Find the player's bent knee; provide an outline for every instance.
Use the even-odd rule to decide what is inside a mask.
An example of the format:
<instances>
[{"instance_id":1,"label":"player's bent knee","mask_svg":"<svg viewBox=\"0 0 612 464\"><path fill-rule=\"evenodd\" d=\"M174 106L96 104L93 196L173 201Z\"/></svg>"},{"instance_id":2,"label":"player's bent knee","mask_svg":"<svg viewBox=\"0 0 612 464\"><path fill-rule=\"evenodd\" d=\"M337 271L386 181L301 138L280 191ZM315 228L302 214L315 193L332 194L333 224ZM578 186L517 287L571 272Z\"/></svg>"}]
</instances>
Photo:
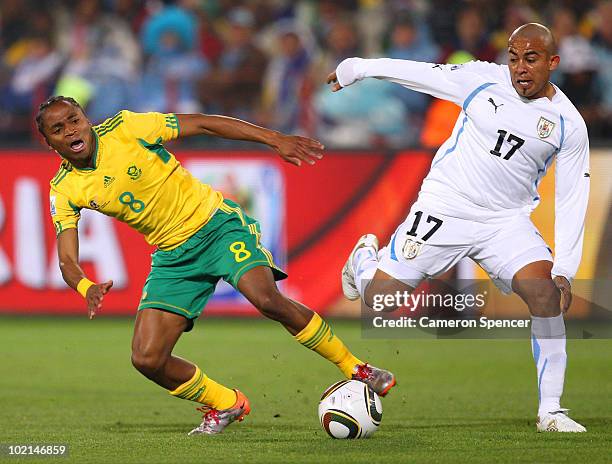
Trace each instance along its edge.
<instances>
[{"instance_id":1,"label":"player's bent knee","mask_svg":"<svg viewBox=\"0 0 612 464\"><path fill-rule=\"evenodd\" d=\"M147 377L154 376L158 372L163 369L168 357L155 353L148 353L137 350L132 351L131 359L132 365L140 372Z\"/></svg>"}]
</instances>

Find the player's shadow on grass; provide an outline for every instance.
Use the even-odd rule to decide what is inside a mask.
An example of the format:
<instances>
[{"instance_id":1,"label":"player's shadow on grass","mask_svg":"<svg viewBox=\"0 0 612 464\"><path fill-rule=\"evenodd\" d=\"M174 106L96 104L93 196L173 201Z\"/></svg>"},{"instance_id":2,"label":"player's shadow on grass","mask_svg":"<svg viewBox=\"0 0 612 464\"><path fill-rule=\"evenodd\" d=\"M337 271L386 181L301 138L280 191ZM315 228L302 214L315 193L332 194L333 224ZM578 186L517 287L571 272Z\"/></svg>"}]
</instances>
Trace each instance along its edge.
<instances>
[{"instance_id":1,"label":"player's shadow on grass","mask_svg":"<svg viewBox=\"0 0 612 464\"><path fill-rule=\"evenodd\" d=\"M467 420L463 419L451 420L429 424L418 424L415 422L401 423L393 424L393 428L409 430L414 429L432 429L449 428L447 429L462 428L469 429L475 427L484 426L482 427L499 426L503 428L510 426L522 427L527 425L530 426L535 426L535 421L521 418L498 418L500 419L480 420Z\"/></svg>"},{"instance_id":2,"label":"player's shadow on grass","mask_svg":"<svg viewBox=\"0 0 612 464\"><path fill-rule=\"evenodd\" d=\"M103 430L110 433L120 433L140 432L145 431L154 433L158 432L162 433L175 432L186 433L195 427L194 423L154 423L148 422L144 423L142 422L136 423L114 422L116 423L107 424L102 427Z\"/></svg>"},{"instance_id":3,"label":"player's shadow on grass","mask_svg":"<svg viewBox=\"0 0 612 464\"><path fill-rule=\"evenodd\" d=\"M141 422L136 423L116 422L104 425L102 429L106 432L118 434L125 433L146 431L152 433L170 433L174 432L187 433L197 425L197 421L190 423L163 423ZM265 428L278 431L286 430L286 425L275 419L270 421L258 422L257 429ZM310 433L316 428L316 424L313 425L291 424L291 434L302 433ZM258 434L258 441L267 441L263 438ZM278 437L269 440L272 442L279 441ZM251 426L247 431L255 429Z\"/></svg>"},{"instance_id":4,"label":"player's shadow on grass","mask_svg":"<svg viewBox=\"0 0 612 464\"><path fill-rule=\"evenodd\" d=\"M535 419L527 418L504 418L485 420L476 420L472 421L461 418L454 421L451 420L432 424L419 424L409 421L406 423L392 423L393 429L403 429L407 431L418 429L437 429L446 428L450 429L461 428L465 428L465 430L473 430L474 427L484 427L499 426L498 430L502 430L512 426L520 428L527 427L535 427ZM597 418L579 417L580 421L588 427L610 427L612 424L612 418Z\"/></svg>"}]
</instances>

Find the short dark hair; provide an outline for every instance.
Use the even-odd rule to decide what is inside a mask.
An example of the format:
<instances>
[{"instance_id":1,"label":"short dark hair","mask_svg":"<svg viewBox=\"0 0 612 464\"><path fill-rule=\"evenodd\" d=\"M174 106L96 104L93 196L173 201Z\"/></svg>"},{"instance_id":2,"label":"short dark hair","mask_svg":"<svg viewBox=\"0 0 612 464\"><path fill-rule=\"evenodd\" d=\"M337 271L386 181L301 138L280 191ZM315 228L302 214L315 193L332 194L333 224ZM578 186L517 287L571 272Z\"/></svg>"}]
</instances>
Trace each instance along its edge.
<instances>
[{"instance_id":1,"label":"short dark hair","mask_svg":"<svg viewBox=\"0 0 612 464\"><path fill-rule=\"evenodd\" d=\"M59 95L61 96L53 96L48 99L44 102L40 104L36 117L36 122L38 130L46 139L42 126L42 117L47 108L57 102L66 102L79 109L84 112L80 104L73 98Z\"/></svg>"}]
</instances>

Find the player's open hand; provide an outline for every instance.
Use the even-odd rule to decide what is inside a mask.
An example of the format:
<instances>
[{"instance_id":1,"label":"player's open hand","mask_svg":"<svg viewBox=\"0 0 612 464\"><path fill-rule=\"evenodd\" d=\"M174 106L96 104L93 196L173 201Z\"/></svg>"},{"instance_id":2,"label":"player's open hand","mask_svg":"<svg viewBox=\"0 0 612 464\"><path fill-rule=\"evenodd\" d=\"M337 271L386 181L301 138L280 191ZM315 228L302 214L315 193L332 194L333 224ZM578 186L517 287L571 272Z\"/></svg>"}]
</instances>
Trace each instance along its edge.
<instances>
[{"instance_id":1,"label":"player's open hand","mask_svg":"<svg viewBox=\"0 0 612 464\"><path fill-rule=\"evenodd\" d=\"M88 307L88 314L90 320L94 318L97 311L102 308L102 303L104 295L110 290L113 285L113 280L108 281L103 283L92 285L87 291L86 295L86 299Z\"/></svg>"},{"instance_id":2,"label":"player's open hand","mask_svg":"<svg viewBox=\"0 0 612 464\"><path fill-rule=\"evenodd\" d=\"M314 166L316 160L322 159L324 147L319 141L305 137L280 134L272 146L279 154L282 159L297 166L301 166L302 161Z\"/></svg>"},{"instance_id":3,"label":"player's open hand","mask_svg":"<svg viewBox=\"0 0 612 464\"><path fill-rule=\"evenodd\" d=\"M567 278L560 276L555 276L553 280L554 280L555 284L561 293L561 311L564 313L568 311L572 302L572 298L571 285Z\"/></svg>"},{"instance_id":4,"label":"player's open hand","mask_svg":"<svg viewBox=\"0 0 612 464\"><path fill-rule=\"evenodd\" d=\"M334 71L327 76L326 83L331 85L332 91L332 92L336 92L342 89L343 88L339 83L338 81L336 72Z\"/></svg>"}]
</instances>

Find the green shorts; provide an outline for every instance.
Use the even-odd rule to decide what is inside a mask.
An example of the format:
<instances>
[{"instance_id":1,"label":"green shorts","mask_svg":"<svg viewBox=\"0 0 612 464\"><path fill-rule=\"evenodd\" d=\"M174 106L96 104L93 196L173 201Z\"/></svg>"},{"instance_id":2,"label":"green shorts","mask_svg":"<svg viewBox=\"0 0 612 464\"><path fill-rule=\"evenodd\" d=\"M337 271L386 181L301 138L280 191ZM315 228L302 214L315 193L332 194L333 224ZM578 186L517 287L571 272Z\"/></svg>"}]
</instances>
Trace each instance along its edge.
<instances>
[{"instance_id":1,"label":"green shorts","mask_svg":"<svg viewBox=\"0 0 612 464\"><path fill-rule=\"evenodd\" d=\"M201 313L220 279L224 279L236 288L239 280L244 273L257 266L270 266L276 280L282 280L288 276L274 264L271 253L259 243L261 233L259 223L245 214L237 203L225 199L209 222L179 247L168 251L156 250L152 255L151 271L146 280L138 309L154 308L176 313L190 320L197 318Z\"/></svg>"}]
</instances>

